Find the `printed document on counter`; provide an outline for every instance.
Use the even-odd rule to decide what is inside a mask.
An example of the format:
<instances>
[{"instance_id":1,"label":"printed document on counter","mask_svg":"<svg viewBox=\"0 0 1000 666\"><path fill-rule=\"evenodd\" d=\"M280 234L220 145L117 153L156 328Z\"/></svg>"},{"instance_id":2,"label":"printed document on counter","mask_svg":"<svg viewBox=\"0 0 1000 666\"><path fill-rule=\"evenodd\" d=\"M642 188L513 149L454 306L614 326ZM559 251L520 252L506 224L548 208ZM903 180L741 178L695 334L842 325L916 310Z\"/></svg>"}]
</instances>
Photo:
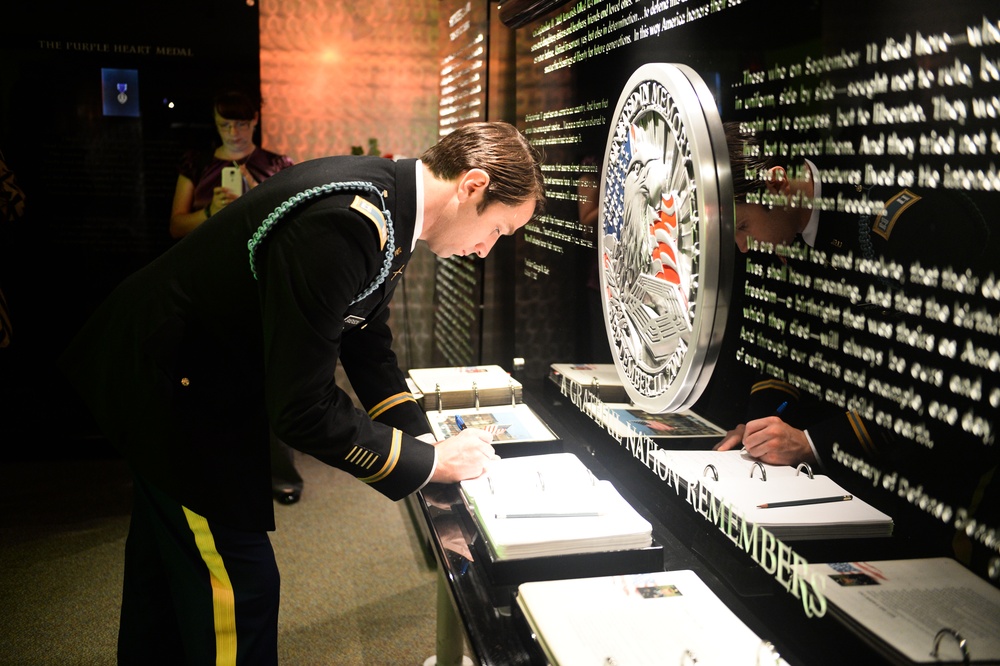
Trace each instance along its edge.
<instances>
[{"instance_id":1,"label":"printed document on counter","mask_svg":"<svg viewBox=\"0 0 1000 666\"><path fill-rule=\"evenodd\" d=\"M809 575L821 574L826 586L823 592L829 603L831 613L861 635L894 655L901 655L912 663L961 663L967 658L959 644L964 641L970 663L996 663L1000 658L1000 590L951 558L916 558L918 559L809 564Z\"/></svg>"}]
</instances>

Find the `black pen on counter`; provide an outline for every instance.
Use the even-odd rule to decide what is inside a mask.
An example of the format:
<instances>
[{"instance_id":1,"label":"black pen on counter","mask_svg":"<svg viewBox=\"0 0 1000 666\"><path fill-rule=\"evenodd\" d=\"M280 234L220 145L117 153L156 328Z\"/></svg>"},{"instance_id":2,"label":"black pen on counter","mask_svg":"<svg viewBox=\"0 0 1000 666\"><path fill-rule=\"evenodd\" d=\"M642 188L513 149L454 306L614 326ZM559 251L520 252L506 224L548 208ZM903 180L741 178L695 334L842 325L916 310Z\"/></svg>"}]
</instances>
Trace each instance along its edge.
<instances>
[{"instance_id":1,"label":"black pen on counter","mask_svg":"<svg viewBox=\"0 0 1000 666\"><path fill-rule=\"evenodd\" d=\"M839 495L827 497L773 502L766 503L758 505L757 508L772 508L798 506L814 504L829 503L843 501L849 501L853 499L853 495Z\"/></svg>"}]
</instances>

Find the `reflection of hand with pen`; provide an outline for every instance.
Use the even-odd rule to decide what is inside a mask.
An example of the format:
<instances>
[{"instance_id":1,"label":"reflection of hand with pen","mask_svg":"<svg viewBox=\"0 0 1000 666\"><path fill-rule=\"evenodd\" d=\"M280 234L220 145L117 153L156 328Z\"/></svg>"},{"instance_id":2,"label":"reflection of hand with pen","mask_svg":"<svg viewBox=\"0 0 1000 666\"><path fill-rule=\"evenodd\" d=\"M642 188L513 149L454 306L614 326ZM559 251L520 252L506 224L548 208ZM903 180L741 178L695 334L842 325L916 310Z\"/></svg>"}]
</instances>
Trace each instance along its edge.
<instances>
[{"instance_id":1,"label":"reflection of hand with pen","mask_svg":"<svg viewBox=\"0 0 1000 666\"><path fill-rule=\"evenodd\" d=\"M817 464L812 448L804 431L793 427L781 419L788 406L787 400L778 406L773 415L749 421L731 430L722 441L715 445L714 450L729 450L742 445L747 454L756 460L769 464L782 465L795 465L801 462L806 462L813 466Z\"/></svg>"}]
</instances>

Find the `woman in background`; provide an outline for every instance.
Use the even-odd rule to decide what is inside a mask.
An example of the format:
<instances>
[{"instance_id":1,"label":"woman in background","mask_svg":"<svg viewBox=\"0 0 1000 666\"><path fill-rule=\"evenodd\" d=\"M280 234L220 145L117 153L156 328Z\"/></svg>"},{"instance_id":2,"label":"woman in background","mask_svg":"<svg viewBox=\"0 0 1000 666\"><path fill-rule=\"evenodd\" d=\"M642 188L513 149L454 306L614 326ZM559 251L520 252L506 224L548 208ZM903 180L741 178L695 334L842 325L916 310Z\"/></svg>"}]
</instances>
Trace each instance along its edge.
<instances>
[{"instance_id":1,"label":"woman in background","mask_svg":"<svg viewBox=\"0 0 1000 666\"><path fill-rule=\"evenodd\" d=\"M184 237L212 215L266 178L293 164L291 158L258 147L253 140L259 120L259 109L249 96L237 91L227 91L216 95L213 105L214 121L222 143L211 152L188 151L180 164L170 220L170 235L176 239ZM221 175L224 167L238 167L243 181L242 193L222 187Z\"/></svg>"}]
</instances>

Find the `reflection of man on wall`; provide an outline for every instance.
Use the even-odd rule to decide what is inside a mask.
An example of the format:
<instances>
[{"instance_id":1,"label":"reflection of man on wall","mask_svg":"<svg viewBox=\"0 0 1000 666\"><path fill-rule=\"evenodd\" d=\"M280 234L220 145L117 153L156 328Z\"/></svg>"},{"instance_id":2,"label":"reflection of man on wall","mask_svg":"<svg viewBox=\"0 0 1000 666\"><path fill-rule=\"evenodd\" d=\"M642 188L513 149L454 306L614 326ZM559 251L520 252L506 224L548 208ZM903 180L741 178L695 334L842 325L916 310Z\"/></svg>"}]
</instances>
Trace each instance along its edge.
<instances>
[{"instance_id":1,"label":"reflection of man on wall","mask_svg":"<svg viewBox=\"0 0 1000 666\"><path fill-rule=\"evenodd\" d=\"M983 252L990 233L980 210L961 192L920 192L901 187L880 192L854 186L842 191L820 181L816 165L808 160L793 170L763 157L753 136L740 136L735 122L726 124L736 199L735 237L740 252L775 246L789 246L787 253L778 248L778 259L803 275L837 282L845 278L830 261L832 255L888 259L908 268L915 261L926 267L981 268L992 260ZM954 442L940 442L938 450L929 449L876 425L855 410L825 404L801 392L792 383L766 376L752 386L746 423L735 426L715 448L722 451L742 446L750 456L771 464L829 464L836 455L868 462L887 473L897 471L929 486L960 506L983 511L980 520L996 527L1000 508L989 482L996 470L996 454L981 444L948 450ZM805 203L839 198L873 201L870 215L820 212L819 206ZM870 282L890 294L903 291L908 273L901 280L871 275ZM893 322L901 313L861 302L856 309L868 308L869 316ZM840 350L820 349L820 353L838 357ZM751 192L764 203L759 204L746 201ZM794 340L809 352L807 341ZM812 259L826 252L826 262ZM791 317L796 312L780 307ZM997 422L994 404L992 422Z\"/></svg>"},{"instance_id":2,"label":"reflection of man on wall","mask_svg":"<svg viewBox=\"0 0 1000 666\"><path fill-rule=\"evenodd\" d=\"M958 266L975 265L983 258L976 256L986 245L988 230L980 210L961 193L918 194L902 187L882 197L868 192L871 199L884 202L873 216L836 216L833 212L821 215L818 207L801 203L831 198L830 185L819 182L817 165L806 159L796 178L783 166L761 156L754 136L740 136L736 123L726 123L736 200L735 238L741 252L748 252L752 243L792 246L804 244L817 251L872 258L884 256L905 265L921 261L926 266ZM717 448L728 449L742 444L752 456L773 464L817 463L818 433L812 439L802 431L793 429L776 417L737 426ZM799 391L792 385L772 379L755 386L750 399L760 414L773 414L781 403L791 401L783 416L794 414ZM868 438L871 433L856 414L847 414L853 421L842 431L827 433L839 435L841 448L848 439ZM871 441L858 442L852 451L862 455L881 449L873 435ZM794 266L801 271L830 271L831 267L800 261ZM747 203L747 194L755 191L775 204L770 205ZM852 185L851 198L858 199L860 191ZM901 288L897 281L883 286L895 289ZM767 427L783 424L781 432Z\"/></svg>"}]
</instances>

